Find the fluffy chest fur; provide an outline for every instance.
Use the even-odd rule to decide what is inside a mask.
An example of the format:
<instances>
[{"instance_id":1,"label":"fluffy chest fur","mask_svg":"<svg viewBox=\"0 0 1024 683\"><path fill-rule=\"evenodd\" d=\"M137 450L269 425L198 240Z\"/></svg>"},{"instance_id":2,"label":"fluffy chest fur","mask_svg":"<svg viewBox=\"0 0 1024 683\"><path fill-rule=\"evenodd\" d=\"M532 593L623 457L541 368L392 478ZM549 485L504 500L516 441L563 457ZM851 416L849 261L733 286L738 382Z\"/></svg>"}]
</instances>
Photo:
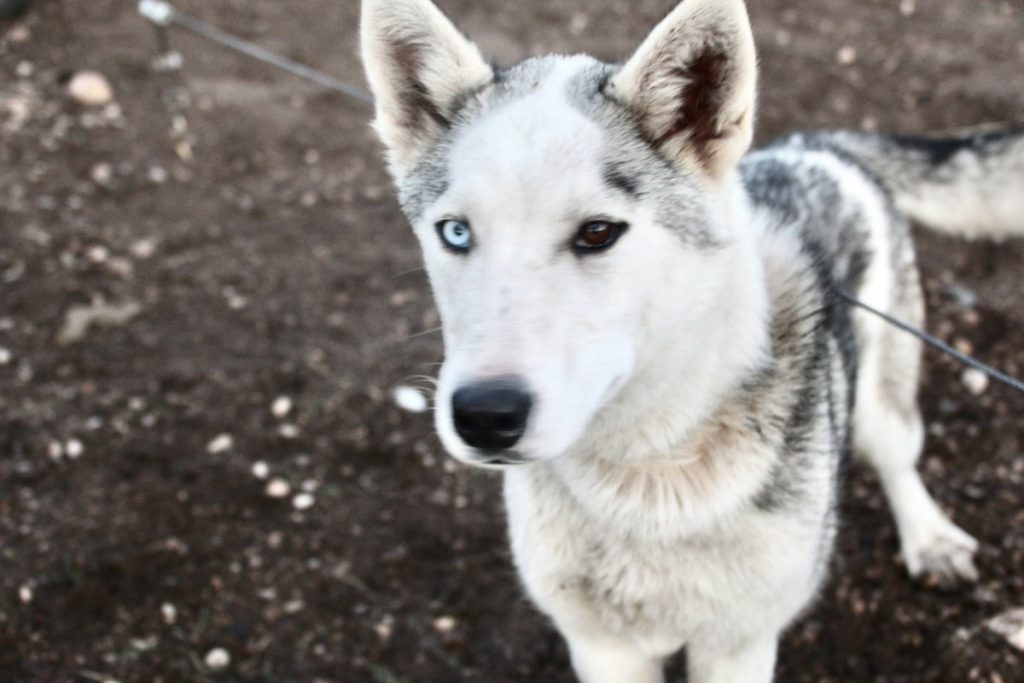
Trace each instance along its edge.
<instances>
[{"instance_id":1,"label":"fluffy chest fur","mask_svg":"<svg viewBox=\"0 0 1024 683\"><path fill-rule=\"evenodd\" d=\"M518 568L530 593L563 630L578 631L600 623L600 629L639 640L653 655L662 656L697 638L705 641L761 631L789 618L815 591L825 571L834 532L834 507L837 471L849 440L849 419L854 381L853 334L848 317L835 303L828 287L829 269L821 250L801 239L799 221L784 230L766 229L761 250L769 296L771 353L761 366L750 371L697 431L657 457L625 464L612 452L602 452L600 438L562 460L505 475L511 541ZM700 400L679 391L677 401ZM615 402L604 410L615 413Z\"/></svg>"}]
</instances>

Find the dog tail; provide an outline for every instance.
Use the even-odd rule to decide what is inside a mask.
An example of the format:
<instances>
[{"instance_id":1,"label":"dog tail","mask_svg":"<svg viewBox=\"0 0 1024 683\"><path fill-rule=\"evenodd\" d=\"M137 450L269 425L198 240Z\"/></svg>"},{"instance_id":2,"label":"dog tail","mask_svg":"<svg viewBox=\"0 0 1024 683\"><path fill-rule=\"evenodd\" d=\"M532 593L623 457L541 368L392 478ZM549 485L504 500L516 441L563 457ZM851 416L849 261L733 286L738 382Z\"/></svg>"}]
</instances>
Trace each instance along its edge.
<instances>
[{"instance_id":1,"label":"dog tail","mask_svg":"<svg viewBox=\"0 0 1024 683\"><path fill-rule=\"evenodd\" d=\"M997 239L1024 235L1024 127L1003 127L995 129L967 131L947 137L921 137L887 136L862 133L836 133L828 141L856 160L879 179L891 193L899 210L925 226L964 237Z\"/></svg>"}]
</instances>

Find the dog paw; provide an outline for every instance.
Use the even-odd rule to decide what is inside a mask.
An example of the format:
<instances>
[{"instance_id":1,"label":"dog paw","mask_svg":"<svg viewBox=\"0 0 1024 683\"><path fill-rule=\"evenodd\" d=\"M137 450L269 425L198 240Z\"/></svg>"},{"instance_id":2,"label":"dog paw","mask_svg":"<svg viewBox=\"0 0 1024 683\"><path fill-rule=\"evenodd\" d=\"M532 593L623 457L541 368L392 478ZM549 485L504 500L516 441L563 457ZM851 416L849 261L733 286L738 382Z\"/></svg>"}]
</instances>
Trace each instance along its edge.
<instances>
[{"instance_id":1,"label":"dog paw","mask_svg":"<svg viewBox=\"0 0 1024 683\"><path fill-rule=\"evenodd\" d=\"M949 588L964 582L977 582L979 575L974 563L974 556L979 546L978 542L940 513L934 516L928 524L923 524L905 539L903 545L903 557L910 575L932 587Z\"/></svg>"}]
</instances>

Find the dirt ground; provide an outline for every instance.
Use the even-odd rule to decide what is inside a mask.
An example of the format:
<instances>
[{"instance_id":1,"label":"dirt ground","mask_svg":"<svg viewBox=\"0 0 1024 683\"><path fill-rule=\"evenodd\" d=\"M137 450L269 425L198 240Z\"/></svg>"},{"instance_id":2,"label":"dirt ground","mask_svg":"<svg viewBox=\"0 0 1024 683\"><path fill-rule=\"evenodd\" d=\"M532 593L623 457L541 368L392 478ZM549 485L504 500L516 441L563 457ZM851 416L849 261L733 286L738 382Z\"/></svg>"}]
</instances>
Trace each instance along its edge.
<instances>
[{"instance_id":1,"label":"dirt ground","mask_svg":"<svg viewBox=\"0 0 1024 683\"><path fill-rule=\"evenodd\" d=\"M427 682L572 682L566 652L555 632L524 599L507 554L497 478L454 466L442 453L427 416L402 412L390 395L399 384L423 385L441 356L436 320L413 239L399 214L367 124L367 108L177 31L171 39L185 57L181 72L154 71L155 37L127 0L39 0L24 22L0 26L0 682L122 681ZM782 647L779 682L1024 682L1024 654L984 627L987 619L1024 602L1024 398L998 386L973 397L955 363L930 352L923 399L929 435L923 469L938 498L982 544L979 585L947 593L914 586L899 566L894 530L872 476L851 465L843 500L844 520L833 575L818 604L792 628ZM760 139L801 128L850 127L915 133L1018 118L1024 109L1024 7L1008 0L751 0L763 67ZM1024 374L1024 244L969 244L919 233L932 330L1016 375ZM589 51L612 61L624 57L671 4L670 0L442 0L441 4L501 63L546 51ZM356 54L357 1L180 0L179 8L353 82L362 82ZM139 307L129 322L91 328L79 342L58 339L69 308L98 302ZM65 85L76 69L105 73L114 87L116 106L91 110L69 100ZM291 489L275 499L255 462ZM218 647L231 656L223 669L207 656ZM671 680L683 681L682 659L673 663Z\"/></svg>"}]
</instances>

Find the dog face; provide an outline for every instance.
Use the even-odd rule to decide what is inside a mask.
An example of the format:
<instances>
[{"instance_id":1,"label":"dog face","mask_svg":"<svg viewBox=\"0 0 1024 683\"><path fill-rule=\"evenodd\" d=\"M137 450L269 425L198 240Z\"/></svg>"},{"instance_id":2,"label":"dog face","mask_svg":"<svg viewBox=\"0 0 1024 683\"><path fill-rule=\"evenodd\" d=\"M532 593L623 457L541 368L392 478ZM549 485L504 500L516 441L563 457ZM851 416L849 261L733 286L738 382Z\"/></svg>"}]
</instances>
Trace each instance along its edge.
<instances>
[{"instance_id":1,"label":"dog face","mask_svg":"<svg viewBox=\"0 0 1024 683\"><path fill-rule=\"evenodd\" d=\"M605 65L587 57L546 57L496 73L428 0L365 0L363 6L363 56L378 105L376 127L385 144L402 205L419 239L442 318L446 353L437 391L436 422L443 443L455 458L476 464L504 465L551 459L571 450L585 432L615 420L617 398L643 377L666 344L699 351L721 319L735 264L736 229L730 220L731 171L751 140L754 96L754 54L745 10L740 0L689 0L670 15L622 68Z\"/></svg>"}]
</instances>

